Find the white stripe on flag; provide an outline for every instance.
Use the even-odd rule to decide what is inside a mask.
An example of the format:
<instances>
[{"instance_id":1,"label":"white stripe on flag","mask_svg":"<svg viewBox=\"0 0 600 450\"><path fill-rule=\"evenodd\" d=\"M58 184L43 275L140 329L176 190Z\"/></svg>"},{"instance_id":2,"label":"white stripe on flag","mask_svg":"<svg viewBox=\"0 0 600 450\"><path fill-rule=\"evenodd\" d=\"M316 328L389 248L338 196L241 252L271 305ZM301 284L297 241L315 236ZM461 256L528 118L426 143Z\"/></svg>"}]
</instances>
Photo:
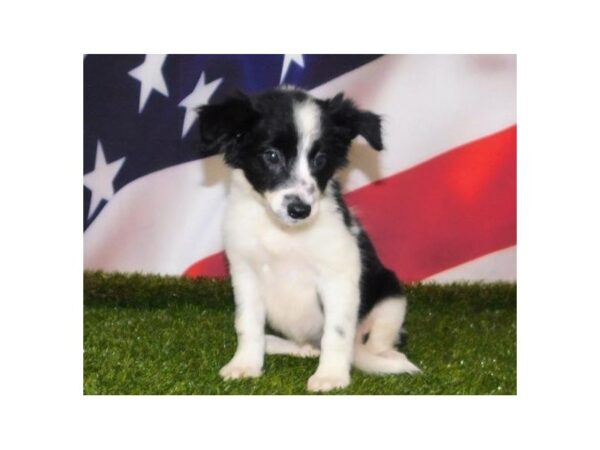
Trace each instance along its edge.
<instances>
[{"instance_id":1,"label":"white stripe on flag","mask_svg":"<svg viewBox=\"0 0 600 450\"><path fill-rule=\"evenodd\" d=\"M220 157L212 157L171 167L138 179L119 190L85 232L84 265L85 269L100 269L108 271L135 271L181 275L188 266L202 257L222 251L222 219L224 210L225 182L229 173Z\"/></svg>"},{"instance_id":2,"label":"white stripe on flag","mask_svg":"<svg viewBox=\"0 0 600 450\"><path fill-rule=\"evenodd\" d=\"M381 114L384 119L384 151L380 153L369 151L362 145L354 145L344 189L350 191L418 164L458 146L506 128L516 123L516 57L512 55L391 55L385 56L312 90L316 96L325 98L343 92L361 107Z\"/></svg>"},{"instance_id":3,"label":"white stripe on flag","mask_svg":"<svg viewBox=\"0 0 600 450\"><path fill-rule=\"evenodd\" d=\"M467 279L471 281L485 281L489 282L496 281L516 281L516 247L509 247L509 248L497 251L444 271L437 274L422 281L430 281L434 281L442 283L449 283Z\"/></svg>"}]
</instances>

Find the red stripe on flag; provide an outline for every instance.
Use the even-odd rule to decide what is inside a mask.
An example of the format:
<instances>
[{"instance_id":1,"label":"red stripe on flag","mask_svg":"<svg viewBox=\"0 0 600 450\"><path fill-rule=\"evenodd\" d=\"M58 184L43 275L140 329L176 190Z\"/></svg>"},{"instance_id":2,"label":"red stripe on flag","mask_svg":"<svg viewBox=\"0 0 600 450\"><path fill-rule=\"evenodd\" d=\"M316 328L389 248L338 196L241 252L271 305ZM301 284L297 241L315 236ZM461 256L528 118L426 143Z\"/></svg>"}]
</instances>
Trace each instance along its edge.
<instances>
[{"instance_id":1,"label":"red stripe on flag","mask_svg":"<svg viewBox=\"0 0 600 450\"><path fill-rule=\"evenodd\" d=\"M354 208L372 239L383 262L406 281L417 281L491 252L516 244L516 126L459 147L408 170L347 194L347 201Z\"/></svg>"},{"instance_id":2,"label":"red stripe on flag","mask_svg":"<svg viewBox=\"0 0 600 450\"><path fill-rule=\"evenodd\" d=\"M372 239L383 262L405 281L417 281L481 256L516 244L516 125L505 130L461 146L412 168L349 193L346 197ZM223 252L203 259L186 270L185 276L225 276L227 272Z\"/></svg>"},{"instance_id":3,"label":"red stripe on flag","mask_svg":"<svg viewBox=\"0 0 600 450\"><path fill-rule=\"evenodd\" d=\"M222 278L228 276L227 262L224 251L209 256L193 264L184 272L184 276L191 277L197 277L201 276Z\"/></svg>"}]
</instances>

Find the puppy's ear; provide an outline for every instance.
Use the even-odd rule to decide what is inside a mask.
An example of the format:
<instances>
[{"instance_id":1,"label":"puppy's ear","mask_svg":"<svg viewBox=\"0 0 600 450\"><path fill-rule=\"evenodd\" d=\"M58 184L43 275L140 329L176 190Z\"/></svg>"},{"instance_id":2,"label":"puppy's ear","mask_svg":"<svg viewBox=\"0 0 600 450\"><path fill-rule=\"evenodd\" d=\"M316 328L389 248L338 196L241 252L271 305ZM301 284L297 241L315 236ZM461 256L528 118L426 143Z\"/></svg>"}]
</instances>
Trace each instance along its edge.
<instances>
[{"instance_id":1,"label":"puppy's ear","mask_svg":"<svg viewBox=\"0 0 600 450\"><path fill-rule=\"evenodd\" d=\"M335 127L342 131L350 141L359 135L363 136L372 148L379 151L383 149L381 130L381 120L380 116L371 112L358 109L353 102L349 99L344 98L343 94L339 93L334 97L325 101L325 109L328 113Z\"/></svg>"},{"instance_id":2,"label":"puppy's ear","mask_svg":"<svg viewBox=\"0 0 600 450\"><path fill-rule=\"evenodd\" d=\"M200 132L200 140L203 152L211 154L222 152L226 152L230 149L247 133L255 126L259 119L259 114L252 106L250 99L245 95L239 92L216 104L211 104L202 106L198 109Z\"/></svg>"}]
</instances>

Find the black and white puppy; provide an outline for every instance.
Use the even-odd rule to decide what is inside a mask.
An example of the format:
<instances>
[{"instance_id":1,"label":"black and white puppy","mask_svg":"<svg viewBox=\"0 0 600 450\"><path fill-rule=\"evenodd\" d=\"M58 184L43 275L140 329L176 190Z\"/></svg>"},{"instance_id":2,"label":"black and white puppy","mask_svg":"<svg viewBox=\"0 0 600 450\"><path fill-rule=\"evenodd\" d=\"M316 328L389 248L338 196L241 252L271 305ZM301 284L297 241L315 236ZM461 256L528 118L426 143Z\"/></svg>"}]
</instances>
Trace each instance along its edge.
<instances>
[{"instance_id":1,"label":"black and white puppy","mask_svg":"<svg viewBox=\"0 0 600 450\"><path fill-rule=\"evenodd\" d=\"M383 149L380 117L374 113L360 110L341 94L327 100L318 99L297 88L284 87L250 97L240 94L217 104L202 106L199 111L201 141L206 151L223 151L226 163L233 168L225 221L225 249L230 264L236 307L235 325L239 345L231 361L219 372L224 379L261 376L265 353L320 357L318 368L308 381L310 391L326 391L347 386L350 382L350 365L371 373L413 373L420 370L395 348L405 316L406 304L403 288L396 275L382 265L370 240L343 200L338 182L333 178L337 170L346 165L350 142L360 134L376 150ZM283 337L265 334L266 323Z\"/></svg>"}]
</instances>

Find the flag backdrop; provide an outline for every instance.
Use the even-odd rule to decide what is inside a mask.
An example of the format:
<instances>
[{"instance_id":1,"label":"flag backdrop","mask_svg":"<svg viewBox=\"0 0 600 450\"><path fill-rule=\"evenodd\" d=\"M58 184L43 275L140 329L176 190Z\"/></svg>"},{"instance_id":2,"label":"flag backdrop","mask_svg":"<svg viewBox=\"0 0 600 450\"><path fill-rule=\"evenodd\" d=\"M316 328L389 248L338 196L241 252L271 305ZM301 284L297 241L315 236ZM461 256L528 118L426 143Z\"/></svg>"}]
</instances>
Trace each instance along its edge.
<instances>
[{"instance_id":1,"label":"flag backdrop","mask_svg":"<svg viewBox=\"0 0 600 450\"><path fill-rule=\"evenodd\" d=\"M385 151L379 153L368 149L365 143L357 138L350 153L351 164L341 176L347 200L373 239L383 261L405 280L516 280L516 56L510 55L89 55L84 58L84 269L149 273L222 276L227 274L221 231L228 172L219 156L199 153L196 107L218 101L237 88L250 94L285 83L304 87L320 98L343 92L361 107L383 115Z\"/></svg>"}]
</instances>

